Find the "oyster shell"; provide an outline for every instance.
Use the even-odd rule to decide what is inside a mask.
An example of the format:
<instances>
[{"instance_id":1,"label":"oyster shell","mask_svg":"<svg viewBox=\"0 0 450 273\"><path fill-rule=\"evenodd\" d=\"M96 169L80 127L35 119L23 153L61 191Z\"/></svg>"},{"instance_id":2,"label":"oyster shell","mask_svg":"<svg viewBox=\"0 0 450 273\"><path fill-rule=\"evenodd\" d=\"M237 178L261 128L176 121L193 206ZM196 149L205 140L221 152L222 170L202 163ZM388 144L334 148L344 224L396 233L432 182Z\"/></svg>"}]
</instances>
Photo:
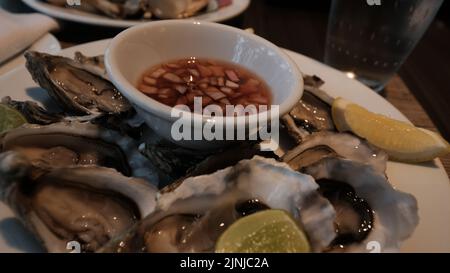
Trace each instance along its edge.
<instances>
[{"instance_id":1,"label":"oyster shell","mask_svg":"<svg viewBox=\"0 0 450 273\"><path fill-rule=\"evenodd\" d=\"M30 175L32 167L27 158L19 153L11 151L0 155L0 189L2 200L9 205L24 224L37 238L49 252L66 252L66 246L68 242L75 241L79 243L83 252L91 252L96 250L111 239L127 230L135 223L153 211L157 190L146 181L138 178L129 178L112 169L94 166L58 168L34 178Z\"/></svg>"},{"instance_id":2,"label":"oyster shell","mask_svg":"<svg viewBox=\"0 0 450 273\"><path fill-rule=\"evenodd\" d=\"M20 112L27 120L28 123L35 124L46 125L62 121L64 119L64 115L60 113L51 113L37 104L36 102L32 101L17 101L13 100L9 96L2 98L1 103L13 108Z\"/></svg>"},{"instance_id":3,"label":"oyster shell","mask_svg":"<svg viewBox=\"0 0 450 273\"><path fill-rule=\"evenodd\" d=\"M417 205L415 198L411 195L395 190L389 183L385 174L387 157L385 153L371 147L364 141L350 134L326 132L320 132L308 136L303 143L287 153L283 158L293 169L312 176L320 186L320 192L331 201L337 211L336 225L337 237L333 242L330 251L366 252L367 243L375 241L380 244L382 251L387 252L397 251L401 242L411 235L418 222Z\"/></svg>"},{"instance_id":4,"label":"oyster shell","mask_svg":"<svg viewBox=\"0 0 450 273\"><path fill-rule=\"evenodd\" d=\"M371 165L376 170L381 173L385 173L388 156L384 151L372 146L364 140L358 137L348 133L341 133L327 132L323 132L315 133L305 137L303 143L288 151L283 157L283 161L288 163L294 170L300 170L305 166L307 166L325 157L341 157L349 159L353 161L359 162Z\"/></svg>"},{"instance_id":5,"label":"oyster shell","mask_svg":"<svg viewBox=\"0 0 450 273\"><path fill-rule=\"evenodd\" d=\"M171 19L184 18L192 16L207 6L210 0L148 0L148 2L150 9L155 16L162 19Z\"/></svg>"},{"instance_id":6,"label":"oyster shell","mask_svg":"<svg viewBox=\"0 0 450 273\"><path fill-rule=\"evenodd\" d=\"M257 156L250 160L243 160L234 166L216 172L212 174L187 178L177 187L163 193L158 197L155 212L151 214L128 233L112 241L100 251L107 252L207 252L214 251L215 243L222 232L231 224L240 217L266 208L283 209L289 212L304 228L314 251L320 251L327 246L335 237L333 223L335 213L330 203L317 192L318 186L310 176L294 172L286 164Z\"/></svg>"},{"instance_id":7,"label":"oyster shell","mask_svg":"<svg viewBox=\"0 0 450 273\"><path fill-rule=\"evenodd\" d=\"M332 249L332 251L359 252L365 252L370 243L374 242L378 243L382 252L398 252L402 242L411 236L419 222L417 202L414 196L397 190L392 187L384 175L375 170L369 165L356 162L340 158L327 157L309 166L303 168L303 172L312 175L320 185L324 180L328 183L344 183L350 185L358 197L358 203L367 202L369 207L363 206L365 210L360 221L355 221L349 211L348 205L341 200L331 200L337 212L338 217L336 219L338 232L343 229L347 232L353 232L354 238L357 238L359 241L341 246L342 242L338 242L339 246ZM369 208L373 211L372 222L364 222L367 218L367 212ZM357 214L361 215L360 208L354 208Z\"/></svg>"},{"instance_id":8,"label":"oyster shell","mask_svg":"<svg viewBox=\"0 0 450 273\"><path fill-rule=\"evenodd\" d=\"M293 107L289 113L282 117L282 120L288 131L288 132L294 139L297 143L301 143L307 136L315 132L326 131L335 131L335 127L331 115L331 105L334 99L325 92L320 89L320 87L324 82L316 76L304 76L305 87L304 88L304 93L300 101Z\"/></svg>"},{"instance_id":9,"label":"oyster shell","mask_svg":"<svg viewBox=\"0 0 450 273\"><path fill-rule=\"evenodd\" d=\"M194 176L210 174L216 171L236 164L241 160L246 159L250 159L256 155L260 155L266 157L275 157L272 152L262 152L257 143L252 141L248 142L238 143L234 145L228 146L224 149L205 151L198 151L177 146L171 143L162 141L153 144L147 143L141 148L141 152L157 167L160 173L160 182L164 185L171 183L175 184L190 176Z\"/></svg>"},{"instance_id":10,"label":"oyster shell","mask_svg":"<svg viewBox=\"0 0 450 273\"><path fill-rule=\"evenodd\" d=\"M157 186L158 178L151 162L141 155L138 149L138 145L135 141L112 130L101 128L100 126L88 123L70 122L62 122L44 126L27 124L3 134L0 138L0 152L11 151L11 150L23 153L38 171L47 171L56 167L64 167L74 165L95 165L113 168L117 170L126 176L142 177Z\"/></svg>"},{"instance_id":11,"label":"oyster shell","mask_svg":"<svg viewBox=\"0 0 450 273\"><path fill-rule=\"evenodd\" d=\"M66 111L78 115L118 114L129 111L131 107L130 103L126 100L110 82L84 69L82 65L68 58L35 52L26 52L25 57L27 61L25 65L32 76L34 81L47 91L50 96Z\"/></svg>"},{"instance_id":12,"label":"oyster shell","mask_svg":"<svg viewBox=\"0 0 450 273\"><path fill-rule=\"evenodd\" d=\"M92 56L93 57L86 56L80 52L76 51L74 57L74 61L76 62L84 69L109 81L104 63L104 55Z\"/></svg>"}]
</instances>

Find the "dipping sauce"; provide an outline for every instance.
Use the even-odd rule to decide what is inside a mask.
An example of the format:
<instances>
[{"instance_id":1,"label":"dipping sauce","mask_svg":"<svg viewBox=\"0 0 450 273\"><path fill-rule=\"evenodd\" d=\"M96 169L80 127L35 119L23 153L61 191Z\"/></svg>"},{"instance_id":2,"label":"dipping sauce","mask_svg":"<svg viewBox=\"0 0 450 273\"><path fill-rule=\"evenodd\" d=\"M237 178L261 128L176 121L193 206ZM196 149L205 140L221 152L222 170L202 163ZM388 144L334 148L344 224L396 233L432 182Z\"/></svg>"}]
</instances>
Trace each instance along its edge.
<instances>
[{"instance_id":1,"label":"dipping sauce","mask_svg":"<svg viewBox=\"0 0 450 273\"><path fill-rule=\"evenodd\" d=\"M226 105L241 105L245 107L249 105L255 105L257 109L262 105L270 106L272 97L267 84L260 78L248 70L240 66L226 62L208 59L200 59L193 57L185 59L177 60L159 65L153 67L144 73L138 84L138 89L148 96L162 103L172 107L176 105L187 105L193 112L194 102L194 97L202 97L202 108L212 104L220 106L224 112Z\"/></svg>"}]
</instances>

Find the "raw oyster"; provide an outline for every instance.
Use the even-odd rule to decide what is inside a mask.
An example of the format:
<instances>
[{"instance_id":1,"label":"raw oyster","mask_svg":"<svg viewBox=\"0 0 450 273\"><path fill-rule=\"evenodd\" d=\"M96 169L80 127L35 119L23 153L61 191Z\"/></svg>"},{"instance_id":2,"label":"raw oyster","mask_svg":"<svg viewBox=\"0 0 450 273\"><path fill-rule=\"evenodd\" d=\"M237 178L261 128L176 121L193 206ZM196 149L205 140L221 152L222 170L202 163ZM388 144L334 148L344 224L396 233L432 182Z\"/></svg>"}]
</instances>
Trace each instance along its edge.
<instances>
[{"instance_id":1,"label":"raw oyster","mask_svg":"<svg viewBox=\"0 0 450 273\"><path fill-rule=\"evenodd\" d=\"M28 123L35 124L46 125L64 120L64 115L60 113L51 113L37 104L36 102L32 101L18 101L12 100L9 96L2 98L1 103L10 106L18 111L26 118Z\"/></svg>"},{"instance_id":2,"label":"raw oyster","mask_svg":"<svg viewBox=\"0 0 450 273\"><path fill-rule=\"evenodd\" d=\"M307 234L313 250L320 251L327 247L335 236L333 224L335 213L330 203L317 192L318 186L310 176L294 172L286 164L257 156L250 160L243 160L234 166L221 170L209 175L204 175L188 178L176 188L164 192L158 197L155 212L151 214L128 233L112 241L101 250L105 252L209 252L214 251L216 241L222 232L238 218L260 210L270 208L287 210L301 225Z\"/></svg>"},{"instance_id":3,"label":"raw oyster","mask_svg":"<svg viewBox=\"0 0 450 273\"><path fill-rule=\"evenodd\" d=\"M24 224L37 238L49 252L66 252L66 244L74 240L79 243L83 252L93 252L106 243L112 238L124 232L142 218L151 213L154 209L157 190L146 181L138 178L129 178L112 169L94 166L71 167L56 169L37 177L31 175L32 166L24 156L16 152L10 151L0 155L0 195L3 201L9 205Z\"/></svg>"},{"instance_id":4,"label":"raw oyster","mask_svg":"<svg viewBox=\"0 0 450 273\"><path fill-rule=\"evenodd\" d=\"M364 140L358 137L348 133L337 133L324 131L324 132L315 133L305 137L303 143L288 151L283 157L283 162L288 162L291 167L296 170L300 170L302 167L307 166L323 158L331 156L336 157L336 156L371 165L374 169L381 173L385 173L388 156L384 151L372 146Z\"/></svg>"},{"instance_id":5,"label":"raw oyster","mask_svg":"<svg viewBox=\"0 0 450 273\"><path fill-rule=\"evenodd\" d=\"M118 114L129 111L131 107L130 103L126 100L110 82L88 71L79 63L64 57L35 52L26 52L25 56L27 60L26 66L33 78L41 87L45 89L52 98L67 112L77 115L85 115Z\"/></svg>"},{"instance_id":6,"label":"raw oyster","mask_svg":"<svg viewBox=\"0 0 450 273\"><path fill-rule=\"evenodd\" d=\"M314 132L327 131L335 131L335 127L331 115L331 105L334 99L319 88L324 82L316 76L305 76L304 79L305 84L304 93L300 101L293 107L289 113L282 117L282 120L290 135L294 138L297 143L301 143L303 139Z\"/></svg>"},{"instance_id":7,"label":"raw oyster","mask_svg":"<svg viewBox=\"0 0 450 273\"><path fill-rule=\"evenodd\" d=\"M138 145L135 141L112 130L105 129L93 124L88 123L70 122L62 122L44 126L27 124L6 133L0 137L0 152L9 151L14 150L23 153L38 171L47 171L56 167L64 167L74 165L95 165L113 168L117 170L126 176L142 177L157 186L158 178L150 161L140 154L138 150Z\"/></svg>"},{"instance_id":8,"label":"raw oyster","mask_svg":"<svg viewBox=\"0 0 450 273\"><path fill-rule=\"evenodd\" d=\"M326 132L312 134L301 144L283 157L283 161L288 163L294 170L311 175L320 186L320 191L334 205L337 214L336 221L337 236L331 245L331 251L365 252L368 242L375 241L379 243L382 251L386 252L397 251L401 242L411 235L418 222L417 205L415 198L411 195L396 190L388 183L385 172L387 158L384 152L378 152L374 150L363 141L353 135Z\"/></svg>"},{"instance_id":9,"label":"raw oyster","mask_svg":"<svg viewBox=\"0 0 450 273\"><path fill-rule=\"evenodd\" d=\"M166 181L166 183L170 183L177 179L186 175L189 170L195 167L195 166L213 153L208 151L198 151L185 148L163 141L153 144L147 143L141 147L141 153L147 157L157 167L160 174L160 180Z\"/></svg>"},{"instance_id":10,"label":"raw oyster","mask_svg":"<svg viewBox=\"0 0 450 273\"><path fill-rule=\"evenodd\" d=\"M250 159L256 155L260 155L266 157L274 157L273 153L261 151L257 143L252 141L234 144L223 149L207 151L198 151L177 146L171 143L160 141L154 144L148 143L141 148L141 152L157 167L160 173L160 183L165 185L174 181L191 176L196 176L206 174L210 174L216 171L236 164L241 160L246 159Z\"/></svg>"},{"instance_id":11,"label":"raw oyster","mask_svg":"<svg viewBox=\"0 0 450 273\"><path fill-rule=\"evenodd\" d=\"M331 247L331 251L360 252L368 251L370 244L374 242L378 244L381 252L398 252L402 242L411 236L419 222L417 200L411 195L394 189L383 174L376 171L369 165L351 161L346 159L329 157L303 168L303 172L312 175L320 186L332 187L342 189L342 185L350 186L354 190L354 194L349 202L345 195L337 196L329 193L324 196L329 197L337 212L336 223L338 235ZM351 192L345 190L341 192L347 194Z\"/></svg>"},{"instance_id":12,"label":"raw oyster","mask_svg":"<svg viewBox=\"0 0 450 273\"><path fill-rule=\"evenodd\" d=\"M86 70L107 80L109 80L106 70L104 62L104 55L100 55L91 57L83 55L81 52L75 52L74 61L81 65L81 69L82 68Z\"/></svg>"},{"instance_id":13,"label":"raw oyster","mask_svg":"<svg viewBox=\"0 0 450 273\"><path fill-rule=\"evenodd\" d=\"M184 18L192 16L207 6L210 0L148 0L148 2L150 9L155 16L162 19L169 19Z\"/></svg>"}]
</instances>

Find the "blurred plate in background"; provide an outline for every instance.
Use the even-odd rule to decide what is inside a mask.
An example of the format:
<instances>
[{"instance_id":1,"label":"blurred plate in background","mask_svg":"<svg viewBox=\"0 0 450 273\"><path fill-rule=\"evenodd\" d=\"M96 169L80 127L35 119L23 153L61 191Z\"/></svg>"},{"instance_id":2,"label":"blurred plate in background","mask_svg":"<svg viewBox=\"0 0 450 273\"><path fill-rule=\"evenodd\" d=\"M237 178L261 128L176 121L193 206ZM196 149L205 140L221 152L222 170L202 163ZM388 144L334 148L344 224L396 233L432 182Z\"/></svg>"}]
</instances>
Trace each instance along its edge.
<instances>
[{"instance_id":1,"label":"blurred plate in background","mask_svg":"<svg viewBox=\"0 0 450 273\"><path fill-rule=\"evenodd\" d=\"M56 18L75 22L110 27L124 28L133 26L143 22L147 22L152 20L129 20L108 18L108 17L96 14L80 11L75 8L68 8L60 7L46 3L41 0L22 0L25 4L38 11ZM250 4L250 0L233 0L232 4L215 11L201 14L189 18L187 19L204 20L202 21L219 22L224 21L232 18L240 14L246 10Z\"/></svg>"}]
</instances>

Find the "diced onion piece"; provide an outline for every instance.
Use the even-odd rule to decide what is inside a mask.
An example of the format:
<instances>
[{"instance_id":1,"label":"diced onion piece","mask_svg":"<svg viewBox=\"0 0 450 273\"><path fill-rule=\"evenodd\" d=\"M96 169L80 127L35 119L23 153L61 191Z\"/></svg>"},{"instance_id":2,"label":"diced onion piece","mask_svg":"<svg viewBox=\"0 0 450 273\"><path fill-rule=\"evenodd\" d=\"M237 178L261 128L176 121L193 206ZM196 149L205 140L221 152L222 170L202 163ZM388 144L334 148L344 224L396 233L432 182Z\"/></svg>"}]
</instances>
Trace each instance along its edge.
<instances>
[{"instance_id":1,"label":"diced onion piece","mask_svg":"<svg viewBox=\"0 0 450 273\"><path fill-rule=\"evenodd\" d=\"M239 88L239 85L236 83L232 81L228 80L227 80L225 84L226 86L230 88L235 89Z\"/></svg>"},{"instance_id":2,"label":"diced onion piece","mask_svg":"<svg viewBox=\"0 0 450 273\"><path fill-rule=\"evenodd\" d=\"M209 68L212 72L214 76L219 77L224 77L225 75L223 68L220 66L209 66Z\"/></svg>"},{"instance_id":3,"label":"diced onion piece","mask_svg":"<svg viewBox=\"0 0 450 273\"><path fill-rule=\"evenodd\" d=\"M230 95L230 98L235 99L240 97L244 95L245 94L237 92L235 93Z\"/></svg>"},{"instance_id":4,"label":"diced onion piece","mask_svg":"<svg viewBox=\"0 0 450 273\"><path fill-rule=\"evenodd\" d=\"M171 72L164 74L163 77L165 79L172 82L177 83L182 83L183 81L179 76L173 73L169 73Z\"/></svg>"},{"instance_id":5,"label":"diced onion piece","mask_svg":"<svg viewBox=\"0 0 450 273\"><path fill-rule=\"evenodd\" d=\"M186 69L180 68L182 69L178 69L174 71L175 74L181 77L184 73L185 75Z\"/></svg>"},{"instance_id":6,"label":"diced onion piece","mask_svg":"<svg viewBox=\"0 0 450 273\"><path fill-rule=\"evenodd\" d=\"M212 103L214 101L209 97L205 96L203 97L202 98L202 107L204 107Z\"/></svg>"},{"instance_id":7,"label":"diced onion piece","mask_svg":"<svg viewBox=\"0 0 450 273\"><path fill-rule=\"evenodd\" d=\"M202 77L208 77L212 76L213 73L212 72L210 69L202 65L197 64L197 67Z\"/></svg>"},{"instance_id":8,"label":"diced onion piece","mask_svg":"<svg viewBox=\"0 0 450 273\"><path fill-rule=\"evenodd\" d=\"M228 87L221 87L220 90L228 96L232 95L234 93L232 89Z\"/></svg>"},{"instance_id":9,"label":"diced onion piece","mask_svg":"<svg viewBox=\"0 0 450 273\"><path fill-rule=\"evenodd\" d=\"M151 73L151 76L154 78L158 78L164 74L165 72L166 74L166 70L162 69L164 68L160 68Z\"/></svg>"},{"instance_id":10,"label":"diced onion piece","mask_svg":"<svg viewBox=\"0 0 450 273\"><path fill-rule=\"evenodd\" d=\"M232 70L226 70L225 72L228 78L229 79L234 82L239 82L240 80L236 73Z\"/></svg>"},{"instance_id":11,"label":"diced onion piece","mask_svg":"<svg viewBox=\"0 0 450 273\"><path fill-rule=\"evenodd\" d=\"M209 81L209 78L203 78L197 82L200 84L201 83L207 83L208 85Z\"/></svg>"},{"instance_id":12,"label":"diced onion piece","mask_svg":"<svg viewBox=\"0 0 450 273\"><path fill-rule=\"evenodd\" d=\"M205 90L205 91L208 96L215 100L219 100L223 98L227 98L225 97L227 96L218 89L214 87L210 87Z\"/></svg>"},{"instance_id":13,"label":"diced onion piece","mask_svg":"<svg viewBox=\"0 0 450 273\"><path fill-rule=\"evenodd\" d=\"M190 74L196 77L199 77L200 75L200 73L195 69L190 69L188 70Z\"/></svg>"},{"instance_id":14,"label":"diced onion piece","mask_svg":"<svg viewBox=\"0 0 450 273\"><path fill-rule=\"evenodd\" d=\"M151 77L146 76L143 78L143 82L148 85L156 85L157 82L156 79L155 79Z\"/></svg>"},{"instance_id":15,"label":"diced onion piece","mask_svg":"<svg viewBox=\"0 0 450 273\"><path fill-rule=\"evenodd\" d=\"M197 96L201 96L205 95L203 91L202 93L202 90L197 90L199 89L191 91Z\"/></svg>"},{"instance_id":16,"label":"diced onion piece","mask_svg":"<svg viewBox=\"0 0 450 273\"><path fill-rule=\"evenodd\" d=\"M176 91L173 90L169 88L162 88L164 89L160 89L158 93L158 97L163 98L172 98L177 96L177 95Z\"/></svg>"},{"instance_id":17,"label":"diced onion piece","mask_svg":"<svg viewBox=\"0 0 450 273\"><path fill-rule=\"evenodd\" d=\"M175 69L181 68L181 66L177 64L173 63L170 63L165 65L170 68Z\"/></svg>"},{"instance_id":18,"label":"diced onion piece","mask_svg":"<svg viewBox=\"0 0 450 273\"><path fill-rule=\"evenodd\" d=\"M220 100L220 102L226 105L231 105L231 102L226 98L224 98Z\"/></svg>"},{"instance_id":19,"label":"diced onion piece","mask_svg":"<svg viewBox=\"0 0 450 273\"><path fill-rule=\"evenodd\" d=\"M181 85L177 85L174 87L180 94L184 94L187 90L187 86Z\"/></svg>"},{"instance_id":20,"label":"diced onion piece","mask_svg":"<svg viewBox=\"0 0 450 273\"><path fill-rule=\"evenodd\" d=\"M210 84L216 86L218 85L218 81L216 77L211 77L210 80Z\"/></svg>"},{"instance_id":21,"label":"diced onion piece","mask_svg":"<svg viewBox=\"0 0 450 273\"><path fill-rule=\"evenodd\" d=\"M142 85L139 86L139 90L144 93L149 95L153 95L158 93L158 89L155 87L142 84Z\"/></svg>"}]
</instances>

